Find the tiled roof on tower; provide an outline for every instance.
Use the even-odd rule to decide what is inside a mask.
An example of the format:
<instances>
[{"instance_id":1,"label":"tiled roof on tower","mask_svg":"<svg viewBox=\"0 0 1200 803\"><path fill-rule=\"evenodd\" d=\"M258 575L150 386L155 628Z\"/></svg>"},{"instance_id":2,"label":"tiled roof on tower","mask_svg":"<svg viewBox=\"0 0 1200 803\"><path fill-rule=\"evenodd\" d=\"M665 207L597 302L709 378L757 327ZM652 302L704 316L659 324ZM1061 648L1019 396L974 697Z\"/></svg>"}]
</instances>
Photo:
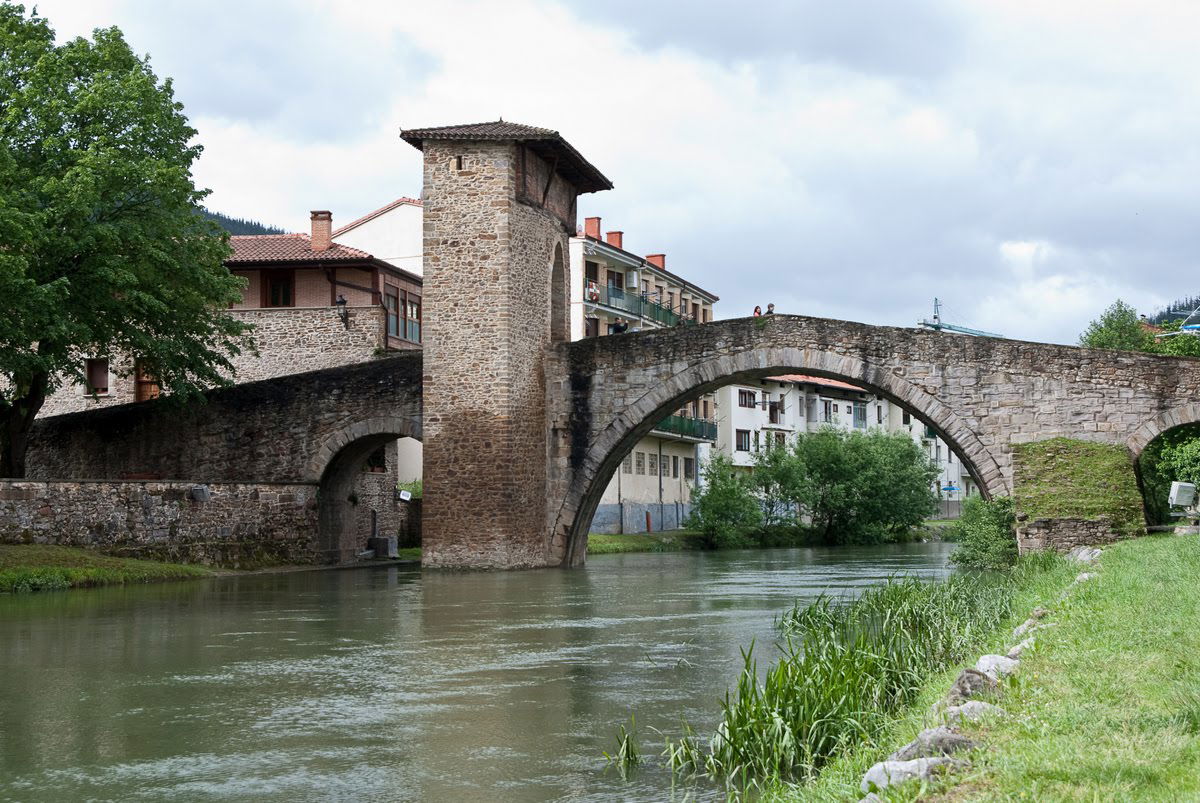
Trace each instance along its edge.
<instances>
[{"instance_id":1,"label":"tiled roof on tower","mask_svg":"<svg viewBox=\"0 0 1200 803\"><path fill-rule=\"evenodd\" d=\"M540 156L555 164L560 173L584 193L612 189L613 185L595 166L590 163L556 131L543 128L500 120L491 122L401 130L401 138L418 149L422 149L424 140L489 141L515 141L524 144Z\"/></svg>"}]
</instances>

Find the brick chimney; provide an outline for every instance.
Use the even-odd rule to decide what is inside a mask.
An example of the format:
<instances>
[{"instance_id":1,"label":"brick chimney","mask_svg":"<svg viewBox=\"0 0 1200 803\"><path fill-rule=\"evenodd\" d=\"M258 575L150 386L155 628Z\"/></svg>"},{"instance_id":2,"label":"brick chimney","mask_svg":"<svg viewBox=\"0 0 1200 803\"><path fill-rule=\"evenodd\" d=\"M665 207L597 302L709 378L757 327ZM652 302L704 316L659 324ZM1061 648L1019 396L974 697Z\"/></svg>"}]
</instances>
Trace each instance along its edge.
<instances>
[{"instance_id":1,"label":"brick chimney","mask_svg":"<svg viewBox=\"0 0 1200 803\"><path fill-rule=\"evenodd\" d=\"M311 250L315 252L328 250L331 246L332 218L331 212L326 210L313 210L311 214L311 237L310 244Z\"/></svg>"},{"instance_id":2,"label":"brick chimney","mask_svg":"<svg viewBox=\"0 0 1200 803\"><path fill-rule=\"evenodd\" d=\"M623 231L609 231L605 236L605 240L608 244L618 248L623 248Z\"/></svg>"},{"instance_id":3,"label":"brick chimney","mask_svg":"<svg viewBox=\"0 0 1200 803\"><path fill-rule=\"evenodd\" d=\"M665 254L650 254L645 257L648 262L661 269L665 270Z\"/></svg>"},{"instance_id":4,"label":"brick chimney","mask_svg":"<svg viewBox=\"0 0 1200 803\"><path fill-rule=\"evenodd\" d=\"M588 217L584 219L585 227L585 235L598 240L601 239L601 217Z\"/></svg>"}]
</instances>

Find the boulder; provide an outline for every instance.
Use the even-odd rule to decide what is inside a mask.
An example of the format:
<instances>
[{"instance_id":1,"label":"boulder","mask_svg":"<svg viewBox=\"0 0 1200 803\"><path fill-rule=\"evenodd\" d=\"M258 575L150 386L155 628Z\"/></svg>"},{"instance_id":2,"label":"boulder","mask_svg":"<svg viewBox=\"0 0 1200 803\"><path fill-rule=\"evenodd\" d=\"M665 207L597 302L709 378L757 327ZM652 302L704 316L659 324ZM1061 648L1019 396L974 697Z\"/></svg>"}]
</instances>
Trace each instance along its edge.
<instances>
[{"instance_id":1,"label":"boulder","mask_svg":"<svg viewBox=\"0 0 1200 803\"><path fill-rule=\"evenodd\" d=\"M988 654L980 657L977 662L975 668L993 680L997 681L1016 672L1019 666L1019 661L1005 656L993 654Z\"/></svg>"},{"instance_id":2,"label":"boulder","mask_svg":"<svg viewBox=\"0 0 1200 803\"><path fill-rule=\"evenodd\" d=\"M884 789L891 785L914 779L928 779L939 773L960 767L967 766L966 762L944 757L932 757L903 761L885 761L874 764L866 773L860 785L861 792L866 793Z\"/></svg>"},{"instance_id":3,"label":"boulder","mask_svg":"<svg viewBox=\"0 0 1200 803\"><path fill-rule=\"evenodd\" d=\"M1066 555L1067 559L1078 563L1087 564L1092 563L1100 557L1101 550L1096 548L1085 546L1077 546L1070 550Z\"/></svg>"},{"instance_id":4,"label":"boulder","mask_svg":"<svg viewBox=\"0 0 1200 803\"><path fill-rule=\"evenodd\" d=\"M1007 657L1011 659L1019 659L1025 651L1033 647L1035 641L1034 637L1030 636L1011 648L1007 653Z\"/></svg>"},{"instance_id":5,"label":"boulder","mask_svg":"<svg viewBox=\"0 0 1200 803\"><path fill-rule=\"evenodd\" d=\"M1013 638L1021 638L1038 627L1038 621L1032 618L1027 620L1013 630Z\"/></svg>"},{"instance_id":6,"label":"boulder","mask_svg":"<svg viewBox=\"0 0 1200 803\"><path fill-rule=\"evenodd\" d=\"M906 761L919 758L946 755L962 750L974 748L974 743L964 736L945 726L941 726L921 731L915 739L889 756L888 761Z\"/></svg>"},{"instance_id":7,"label":"boulder","mask_svg":"<svg viewBox=\"0 0 1200 803\"><path fill-rule=\"evenodd\" d=\"M945 699L947 705L959 705L968 700L986 693L994 692L998 687L997 681L980 670L972 668L967 668L962 670L952 685Z\"/></svg>"},{"instance_id":8,"label":"boulder","mask_svg":"<svg viewBox=\"0 0 1200 803\"><path fill-rule=\"evenodd\" d=\"M948 723L952 723L962 719L974 722L993 716L1005 716L1006 712L1000 707L983 701L971 700L958 705L948 707L944 713L945 718Z\"/></svg>"},{"instance_id":9,"label":"boulder","mask_svg":"<svg viewBox=\"0 0 1200 803\"><path fill-rule=\"evenodd\" d=\"M1094 578L1098 576L1098 574L1091 572L1085 572L1078 574L1074 581L1076 583L1081 583L1089 580Z\"/></svg>"}]
</instances>

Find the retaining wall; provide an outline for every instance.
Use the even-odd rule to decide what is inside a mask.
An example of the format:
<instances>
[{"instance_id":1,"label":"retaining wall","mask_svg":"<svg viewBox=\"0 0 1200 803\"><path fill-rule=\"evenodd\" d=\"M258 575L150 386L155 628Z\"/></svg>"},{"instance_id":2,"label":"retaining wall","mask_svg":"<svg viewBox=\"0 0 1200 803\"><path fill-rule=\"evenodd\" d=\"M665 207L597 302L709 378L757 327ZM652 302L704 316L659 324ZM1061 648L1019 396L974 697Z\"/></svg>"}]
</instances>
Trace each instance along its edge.
<instances>
[{"instance_id":1,"label":"retaining wall","mask_svg":"<svg viewBox=\"0 0 1200 803\"><path fill-rule=\"evenodd\" d=\"M1098 546L1114 542L1125 537L1115 529L1110 518L1103 516L1096 519L1068 518L1041 518L1020 524L1017 528L1018 549L1021 554L1034 551L1051 550L1064 553L1078 546Z\"/></svg>"}]
</instances>

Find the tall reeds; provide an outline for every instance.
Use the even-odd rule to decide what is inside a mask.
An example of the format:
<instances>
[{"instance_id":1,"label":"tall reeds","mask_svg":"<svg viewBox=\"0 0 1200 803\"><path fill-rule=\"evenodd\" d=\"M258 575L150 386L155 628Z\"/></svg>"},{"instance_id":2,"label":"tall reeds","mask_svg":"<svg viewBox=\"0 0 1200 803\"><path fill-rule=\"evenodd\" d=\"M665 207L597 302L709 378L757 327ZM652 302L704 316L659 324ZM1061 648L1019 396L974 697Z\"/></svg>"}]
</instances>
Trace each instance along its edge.
<instances>
[{"instance_id":1,"label":"tall reeds","mask_svg":"<svg viewBox=\"0 0 1200 803\"><path fill-rule=\"evenodd\" d=\"M804 607L796 606L779 621L783 654L759 682L753 647L743 652L744 666L735 689L725 697L722 720L705 748L689 728L681 739L668 743L664 756L676 774L706 774L742 787L769 780L802 781L810 779L833 755L877 736L897 710L913 700L928 675L964 661L1010 615L1019 578L1011 576L957 576L938 583L896 578L848 603L826 597Z\"/></svg>"}]
</instances>

